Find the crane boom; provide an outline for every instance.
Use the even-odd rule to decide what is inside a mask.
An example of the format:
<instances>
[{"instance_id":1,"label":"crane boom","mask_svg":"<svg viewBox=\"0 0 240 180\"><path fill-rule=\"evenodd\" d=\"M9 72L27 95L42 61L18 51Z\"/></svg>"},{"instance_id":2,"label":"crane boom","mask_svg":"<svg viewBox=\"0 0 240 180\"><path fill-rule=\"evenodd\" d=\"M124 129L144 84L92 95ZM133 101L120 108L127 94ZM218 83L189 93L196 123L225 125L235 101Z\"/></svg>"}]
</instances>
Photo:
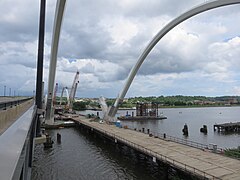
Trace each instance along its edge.
<instances>
[{"instance_id":1,"label":"crane boom","mask_svg":"<svg viewBox=\"0 0 240 180\"><path fill-rule=\"evenodd\" d=\"M69 98L70 96L70 99L74 98L74 95L75 91L74 93L75 89L75 84L78 83L79 77L79 71L77 71L74 79L70 93Z\"/></svg>"},{"instance_id":2,"label":"crane boom","mask_svg":"<svg viewBox=\"0 0 240 180\"><path fill-rule=\"evenodd\" d=\"M69 108L71 112L73 104L73 103L75 96L77 88L77 86L79 82L79 71L77 71L73 82L69 97L70 103L70 108Z\"/></svg>"}]
</instances>

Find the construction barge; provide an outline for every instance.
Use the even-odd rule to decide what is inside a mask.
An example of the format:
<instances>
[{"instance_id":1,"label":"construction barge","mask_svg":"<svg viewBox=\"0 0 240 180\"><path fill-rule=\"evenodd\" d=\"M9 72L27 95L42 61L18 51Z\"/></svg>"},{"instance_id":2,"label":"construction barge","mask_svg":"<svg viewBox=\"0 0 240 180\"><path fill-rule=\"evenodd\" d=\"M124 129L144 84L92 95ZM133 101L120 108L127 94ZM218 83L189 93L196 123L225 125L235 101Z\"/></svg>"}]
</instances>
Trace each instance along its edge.
<instances>
[{"instance_id":1,"label":"construction barge","mask_svg":"<svg viewBox=\"0 0 240 180\"><path fill-rule=\"evenodd\" d=\"M229 122L231 123L216 124L213 126L215 132L217 130L219 132L240 132L240 122L233 122L235 123Z\"/></svg>"},{"instance_id":2,"label":"construction barge","mask_svg":"<svg viewBox=\"0 0 240 180\"><path fill-rule=\"evenodd\" d=\"M159 116L155 117L147 116L133 116L135 117L129 116L121 116L117 118L120 120L158 120L167 119L167 117L165 116Z\"/></svg>"},{"instance_id":3,"label":"construction barge","mask_svg":"<svg viewBox=\"0 0 240 180\"><path fill-rule=\"evenodd\" d=\"M117 118L120 120L159 120L166 119L168 118L161 113L160 114L159 116L158 113L159 115L158 110L159 110L158 103L137 103L136 106L136 117L132 111L132 115L129 115L127 110L127 114L125 116L121 116Z\"/></svg>"}]
</instances>

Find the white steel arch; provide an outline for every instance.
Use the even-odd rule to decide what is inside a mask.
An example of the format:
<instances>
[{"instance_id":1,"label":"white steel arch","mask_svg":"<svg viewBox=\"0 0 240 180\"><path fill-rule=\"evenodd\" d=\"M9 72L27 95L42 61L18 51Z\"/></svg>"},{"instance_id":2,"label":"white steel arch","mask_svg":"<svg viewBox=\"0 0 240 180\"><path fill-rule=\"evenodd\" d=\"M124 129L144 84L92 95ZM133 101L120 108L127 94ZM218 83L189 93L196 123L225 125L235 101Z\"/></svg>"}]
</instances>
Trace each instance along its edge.
<instances>
[{"instance_id":1,"label":"white steel arch","mask_svg":"<svg viewBox=\"0 0 240 180\"><path fill-rule=\"evenodd\" d=\"M59 41L60 33L64 11L65 5L66 0L57 0L55 16L54 21L53 31L52 40L51 50L50 65L49 69L48 88L47 100L46 109L46 115L45 120L46 118L46 124L53 124L54 122L54 113L52 109L53 109L53 93L55 78L56 69L57 61L57 57Z\"/></svg>"},{"instance_id":2,"label":"white steel arch","mask_svg":"<svg viewBox=\"0 0 240 180\"><path fill-rule=\"evenodd\" d=\"M67 100L67 106L69 107L70 106L70 102L68 88L67 87L63 87L61 94L60 101L60 106L62 103L62 99L64 91L65 91Z\"/></svg>"},{"instance_id":3,"label":"white steel arch","mask_svg":"<svg viewBox=\"0 0 240 180\"><path fill-rule=\"evenodd\" d=\"M160 30L150 42L139 57L137 62L130 72L124 86L122 90L118 96L113 106L109 108L108 113L107 117L106 115L107 120L111 120L116 114L119 105L123 100L136 74L143 62L147 56L151 51L153 48L161 39L166 34L172 29L179 24L184 21L196 15L209 10L220 7L230 5L236 4L240 4L240 0L217 0L208 2L205 3L197 6L187 11L171 21L165 27Z\"/></svg>"}]
</instances>

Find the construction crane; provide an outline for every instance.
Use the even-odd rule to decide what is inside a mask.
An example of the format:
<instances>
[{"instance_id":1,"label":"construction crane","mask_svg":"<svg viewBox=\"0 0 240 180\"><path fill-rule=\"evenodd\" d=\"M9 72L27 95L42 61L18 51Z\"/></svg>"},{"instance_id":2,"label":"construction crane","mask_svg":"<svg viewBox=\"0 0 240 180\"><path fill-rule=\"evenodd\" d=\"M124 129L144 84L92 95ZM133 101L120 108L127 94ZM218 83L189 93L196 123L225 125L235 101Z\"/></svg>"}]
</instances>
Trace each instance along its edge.
<instances>
[{"instance_id":1,"label":"construction crane","mask_svg":"<svg viewBox=\"0 0 240 180\"><path fill-rule=\"evenodd\" d=\"M79 84L79 71L77 71L73 82L71 90L69 96L70 105L69 106L69 111L72 111L73 103L76 93L78 82Z\"/></svg>"}]
</instances>

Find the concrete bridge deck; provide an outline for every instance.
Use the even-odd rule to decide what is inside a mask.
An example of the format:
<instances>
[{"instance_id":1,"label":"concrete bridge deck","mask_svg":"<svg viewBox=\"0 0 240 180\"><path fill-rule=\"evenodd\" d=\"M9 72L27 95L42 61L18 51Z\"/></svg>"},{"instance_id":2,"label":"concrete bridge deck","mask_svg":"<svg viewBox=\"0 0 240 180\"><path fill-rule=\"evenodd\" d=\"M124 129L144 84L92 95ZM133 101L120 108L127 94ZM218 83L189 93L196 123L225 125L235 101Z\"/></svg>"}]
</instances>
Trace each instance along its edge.
<instances>
[{"instance_id":1,"label":"concrete bridge deck","mask_svg":"<svg viewBox=\"0 0 240 180\"><path fill-rule=\"evenodd\" d=\"M172 166L179 169L195 175L210 179L223 179L240 180L240 161L235 159L230 158L217 154L210 152L187 146L170 141L167 141L162 139L151 137L147 134L132 130L129 129L119 128L113 125L109 125L104 123L102 124L80 116L71 118L76 122L83 125L87 126L93 130L101 132L105 135L115 139L115 141L119 141L131 147L140 151Z\"/></svg>"},{"instance_id":2,"label":"concrete bridge deck","mask_svg":"<svg viewBox=\"0 0 240 180\"><path fill-rule=\"evenodd\" d=\"M5 110L0 110L0 135L15 122L17 118L18 118L32 106L34 102L33 99L31 99L16 106L14 106ZM0 102L7 102L2 100L10 100L6 98L0 98ZM15 100L20 100L24 98L20 98L18 99L16 98Z\"/></svg>"}]
</instances>

